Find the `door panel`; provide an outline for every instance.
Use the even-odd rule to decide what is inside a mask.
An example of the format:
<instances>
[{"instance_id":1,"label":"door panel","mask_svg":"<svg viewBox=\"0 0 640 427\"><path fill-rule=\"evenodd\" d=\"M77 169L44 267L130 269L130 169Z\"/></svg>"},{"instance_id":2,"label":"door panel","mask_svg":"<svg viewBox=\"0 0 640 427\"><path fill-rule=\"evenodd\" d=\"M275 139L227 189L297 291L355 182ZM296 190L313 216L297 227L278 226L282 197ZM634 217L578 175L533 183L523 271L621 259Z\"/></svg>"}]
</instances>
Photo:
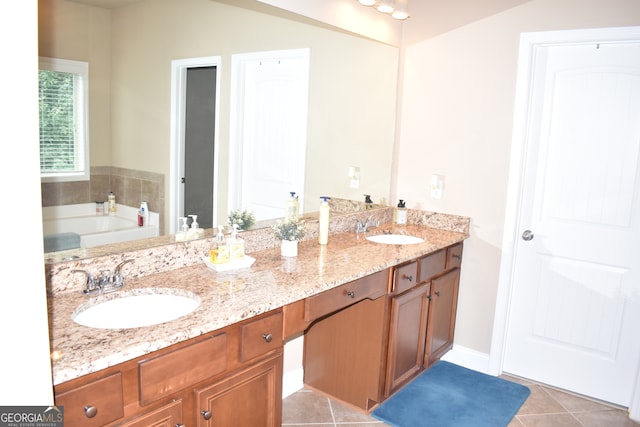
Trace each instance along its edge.
<instances>
[{"instance_id":1,"label":"door panel","mask_svg":"<svg viewBox=\"0 0 640 427\"><path fill-rule=\"evenodd\" d=\"M640 334L635 330L640 321L640 207L640 175L638 164L640 149L640 43L595 44L536 47L527 160L520 217L521 231L532 229L534 239L520 239L516 252L514 279L504 364L505 371L625 406L629 406L640 354Z\"/></svg>"},{"instance_id":2,"label":"door panel","mask_svg":"<svg viewBox=\"0 0 640 427\"><path fill-rule=\"evenodd\" d=\"M229 193L231 208L240 208L252 210L258 219L282 217L285 201L290 192L296 192L303 209L306 152L309 63L309 52L305 49L233 55L234 79L232 99L232 134L230 139L231 165Z\"/></svg>"},{"instance_id":3,"label":"door panel","mask_svg":"<svg viewBox=\"0 0 640 427\"><path fill-rule=\"evenodd\" d=\"M209 67L194 67L187 70L185 122L185 154L184 215L197 215L197 220L201 228L211 228L213 223L214 166L216 80L217 72L215 66Z\"/></svg>"}]
</instances>

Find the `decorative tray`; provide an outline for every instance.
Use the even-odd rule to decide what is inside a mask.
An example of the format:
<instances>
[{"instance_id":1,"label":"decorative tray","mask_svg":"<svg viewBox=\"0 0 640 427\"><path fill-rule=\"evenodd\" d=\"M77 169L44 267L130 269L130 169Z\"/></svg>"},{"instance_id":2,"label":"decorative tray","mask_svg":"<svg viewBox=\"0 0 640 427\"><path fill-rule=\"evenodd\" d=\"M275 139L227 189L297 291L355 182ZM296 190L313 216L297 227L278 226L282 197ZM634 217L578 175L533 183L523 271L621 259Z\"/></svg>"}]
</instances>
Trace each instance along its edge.
<instances>
[{"instance_id":1,"label":"decorative tray","mask_svg":"<svg viewBox=\"0 0 640 427\"><path fill-rule=\"evenodd\" d=\"M255 258L245 255L243 259L239 261L236 261L223 264L216 264L212 263L208 257L202 257L203 261L204 261L208 268L218 272L234 270L249 267L255 262Z\"/></svg>"}]
</instances>

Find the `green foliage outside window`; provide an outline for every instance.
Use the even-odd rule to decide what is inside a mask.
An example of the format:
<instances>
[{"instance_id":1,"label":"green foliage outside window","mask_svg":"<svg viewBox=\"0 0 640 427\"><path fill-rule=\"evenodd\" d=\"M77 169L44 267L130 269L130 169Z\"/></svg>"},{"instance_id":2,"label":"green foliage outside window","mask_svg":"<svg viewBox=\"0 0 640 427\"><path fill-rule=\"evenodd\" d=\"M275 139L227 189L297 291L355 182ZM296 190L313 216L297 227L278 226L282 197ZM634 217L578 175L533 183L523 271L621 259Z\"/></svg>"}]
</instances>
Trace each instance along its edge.
<instances>
[{"instance_id":1,"label":"green foliage outside window","mask_svg":"<svg viewBox=\"0 0 640 427\"><path fill-rule=\"evenodd\" d=\"M73 73L39 70L39 105L40 127L40 164L42 173L73 171L78 170L78 159L76 145L74 77Z\"/></svg>"}]
</instances>

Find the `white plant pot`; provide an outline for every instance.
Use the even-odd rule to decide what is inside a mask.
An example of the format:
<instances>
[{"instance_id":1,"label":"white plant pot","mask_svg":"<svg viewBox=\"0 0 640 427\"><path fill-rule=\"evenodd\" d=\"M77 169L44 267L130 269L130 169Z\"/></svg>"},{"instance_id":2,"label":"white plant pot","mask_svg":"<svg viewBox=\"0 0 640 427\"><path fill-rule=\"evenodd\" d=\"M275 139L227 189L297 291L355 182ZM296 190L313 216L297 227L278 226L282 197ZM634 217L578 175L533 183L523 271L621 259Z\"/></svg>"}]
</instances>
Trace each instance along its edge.
<instances>
[{"instance_id":1,"label":"white plant pot","mask_svg":"<svg viewBox=\"0 0 640 427\"><path fill-rule=\"evenodd\" d=\"M281 255L285 257L296 257L298 253L298 242L297 240L293 241L286 240L282 240L281 243Z\"/></svg>"}]
</instances>

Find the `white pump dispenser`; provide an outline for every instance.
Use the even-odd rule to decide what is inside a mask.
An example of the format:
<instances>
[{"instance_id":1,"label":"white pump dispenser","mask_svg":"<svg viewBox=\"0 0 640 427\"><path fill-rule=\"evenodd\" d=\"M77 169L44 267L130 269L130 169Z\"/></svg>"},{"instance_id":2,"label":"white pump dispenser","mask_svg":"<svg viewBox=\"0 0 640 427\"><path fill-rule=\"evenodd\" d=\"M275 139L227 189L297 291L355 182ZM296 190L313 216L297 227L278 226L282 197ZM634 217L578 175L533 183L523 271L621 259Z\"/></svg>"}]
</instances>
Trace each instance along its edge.
<instances>
[{"instance_id":1,"label":"white pump dispenser","mask_svg":"<svg viewBox=\"0 0 640 427\"><path fill-rule=\"evenodd\" d=\"M186 217L179 217L179 218L182 223L181 227L181 231L175 233L175 240L176 242L183 241L187 240L187 234L189 230L187 223L188 218Z\"/></svg>"},{"instance_id":2,"label":"white pump dispenser","mask_svg":"<svg viewBox=\"0 0 640 427\"><path fill-rule=\"evenodd\" d=\"M238 231L239 225L234 223L233 228L230 239L228 239L228 242L230 254L230 262L240 261L244 258L245 254L245 244L244 240L238 237Z\"/></svg>"},{"instance_id":3,"label":"white pump dispenser","mask_svg":"<svg viewBox=\"0 0 640 427\"><path fill-rule=\"evenodd\" d=\"M204 229L200 228L198 223L197 222L197 215L190 215L188 216L192 218L192 223L190 228L187 233L187 238L190 240L204 237L205 231L204 233Z\"/></svg>"},{"instance_id":4,"label":"white pump dispenser","mask_svg":"<svg viewBox=\"0 0 640 427\"><path fill-rule=\"evenodd\" d=\"M319 210L319 235L318 240L319 244L324 245L328 244L329 227L330 207L328 203L329 197L323 196L320 198L322 199Z\"/></svg>"}]
</instances>

